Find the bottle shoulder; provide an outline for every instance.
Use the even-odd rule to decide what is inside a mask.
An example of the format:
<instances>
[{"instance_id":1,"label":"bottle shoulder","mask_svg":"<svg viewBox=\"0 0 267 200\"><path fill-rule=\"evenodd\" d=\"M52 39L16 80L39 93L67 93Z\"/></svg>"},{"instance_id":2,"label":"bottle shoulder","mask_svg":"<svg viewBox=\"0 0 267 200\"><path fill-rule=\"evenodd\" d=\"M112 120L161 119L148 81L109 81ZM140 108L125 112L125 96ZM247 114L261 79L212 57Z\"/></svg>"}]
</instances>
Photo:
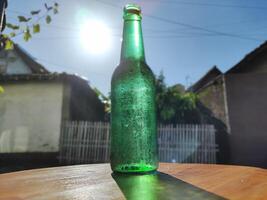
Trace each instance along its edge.
<instances>
[{"instance_id":1,"label":"bottle shoulder","mask_svg":"<svg viewBox=\"0 0 267 200\"><path fill-rule=\"evenodd\" d=\"M143 61L124 61L119 64L113 73L111 83L113 84L118 81L129 79L133 79L135 77L142 77L145 79L147 79L154 82L155 80L154 75L152 71L148 65Z\"/></svg>"}]
</instances>

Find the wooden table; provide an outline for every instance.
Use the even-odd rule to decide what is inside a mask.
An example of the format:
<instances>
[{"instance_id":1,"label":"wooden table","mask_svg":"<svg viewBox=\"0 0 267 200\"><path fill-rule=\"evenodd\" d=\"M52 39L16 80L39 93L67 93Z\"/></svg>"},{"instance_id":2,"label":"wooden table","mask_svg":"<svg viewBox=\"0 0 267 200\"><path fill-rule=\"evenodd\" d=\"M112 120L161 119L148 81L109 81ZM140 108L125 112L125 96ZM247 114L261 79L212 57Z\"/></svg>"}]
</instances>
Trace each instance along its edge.
<instances>
[{"instance_id":1,"label":"wooden table","mask_svg":"<svg viewBox=\"0 0 267 200\"><path fill-rule=\"evenodd\" d=\"M240 199L244 200L255 199L267 199L267 170L258 168L237 166L217 165L195 164L173 164L161 163L159 169L160 173L140 176L117 175L112 173L108 164L96 164L71 166L30 170L4 174L0 175L0 200L61 200L110 199L125 199L126 196L129 199L183 199Z\"/></svg>"}]
</instances>

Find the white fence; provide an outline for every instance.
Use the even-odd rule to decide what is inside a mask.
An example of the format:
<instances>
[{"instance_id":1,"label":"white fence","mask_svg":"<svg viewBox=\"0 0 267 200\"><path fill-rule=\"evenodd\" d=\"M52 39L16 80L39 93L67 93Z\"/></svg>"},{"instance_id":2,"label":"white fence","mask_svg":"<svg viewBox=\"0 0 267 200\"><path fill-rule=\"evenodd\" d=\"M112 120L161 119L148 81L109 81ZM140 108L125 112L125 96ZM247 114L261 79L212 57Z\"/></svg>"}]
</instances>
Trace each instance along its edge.
<instances>
[{"instance_id":1,"label":"white fence","mask_svg":"<svg viewBox=\"0 0 267 200\"><path fill-rule=\"evenodd\" d=\"M196 125L178 124L176 125L160 125L158 128L159 160L162 162L196 163L216 163L216 153L218 150L215 141L215 130L213 125ZM66 164L93 163L109 162L110 147L110 128L109 123L100 122L74 121L63 122L60 143L60 147L59 158L61 163Z\"/></svg>"}]
</instances>

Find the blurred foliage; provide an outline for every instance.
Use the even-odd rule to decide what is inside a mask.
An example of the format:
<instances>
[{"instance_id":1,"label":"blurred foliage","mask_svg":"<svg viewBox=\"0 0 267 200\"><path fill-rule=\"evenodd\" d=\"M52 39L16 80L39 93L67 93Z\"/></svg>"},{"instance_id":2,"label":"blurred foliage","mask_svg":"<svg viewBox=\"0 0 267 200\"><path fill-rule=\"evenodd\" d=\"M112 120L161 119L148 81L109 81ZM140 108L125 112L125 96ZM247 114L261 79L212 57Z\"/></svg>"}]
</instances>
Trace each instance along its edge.
<instances>
[{"instance_id":1,"label":"blurred foliage","mask_svg":"<svg viewBox=\"0 0 267 200\"><path fill-rule=\"evenodd\" d=\"M23 35L24 41L28 41L32 38L32 34L36 34L40 32L41 28L40 22L44 17L45 19L46 24L50 24L52 20L51 14L55 14L54 15L58 13L59 4L55 3L51 6L45 3L43 9L36 10L32 10L28 16L22 16L24 15L17 16L17 20L19 20L15 23L11 23L7 22L6 25L7 30L9 30L8 33L2 34L0 39L1 43L1 47L7 50L11 49L13 48L13 44L12 39L13 38L19 35Z\"/></svg>"},{"instance_id":2,"label":"blurred foliage","mask_svg":"<svg viewBox=\"0 0 267 200\"><path fill-rule=\"evenodd\" d=\"M110 114L111 110L111 103L110 96L106 96L102 93L96 88L94 88L94 90L96 94L102 103L104 104L105 108L105 113Z\"/></svg>"},{"instance_id":3,"label":"blurred foliage","mask_svg":"<svg viewBox=\"0 0 267 200\"><path fill-rule=\"evenodd\" d=\"M33 27L33 33L39 33L40 31L40 24L34 24Z\"/></svg>"},{"instance_id":4,"label":"blurred foliage","mask_svg":"<svg viewBox=\"0 0 267 200\"><path fill-rule=\"evenodd\" d=\"M46 20L46 24L50 24L52 20L50 14L52 11L54 15L58 13L59 4L55 2L52 6L48 6L45 2L44 7L44 9L34 10L30 12L29 16L17 16L17 20L19 20L15 23L11 23L7 22L6 24L6 28L8 31L8 33L2 34L0 34L0 50L4 49L7 50L13 49L13 43L12 38L17 37L15 36L23 35L23 40L28 41L32 38L32 34L36 34L40 32L41 28L40 22L45 16ZM3 87L0 86L0 93L3 93L4 91ZM42 14L41 16L42 10L44 14Z\"/></svg>"},{"instance_id":5,"label":"blurred foliage","mask_svg":"<svg viewBox=\"0 0 267 200\"><path fill-rule=\"evenodd\" d=\"M51 23L52 19L50 15L47 15L46 18L46 23L49 24Z\"/></svg>"},{"instance_id":6,"label":"blurred foliage","mask_svg":"<svg viewBox=\"0 0 267 200\"><path fill-rule=\"evenodd\" d=\"M0 86L0 94L4 92L4 90L2 86Z\"/></svg>"},{"instance_id":7,"label":"blurred foliage","mask_svg":"<svg viewBox=\"0 0 267 200\"><path fill-rule=\"evenodd\" d=\"M162 71L157 78L156 76L156 92L157 118L160 123L170 123L174 124L181 123L198 123L198 116L197 103L198 99L196 94L190 92L186 92L184 85L178 84L170 87L166 87L165 78Z\"/></svg>"},{"instance_id":8,"label":"blurred foliage","mask_svg":"<svg viewBox=\"0 0 267 200\"><path fill-rule=\"evenodd\" d=\"M184 123L199 123L199 115L197 106L198 98L196 94L190 92L186 92L185 87L181 84L177 84L171 87L167 87L163 73L161 72L156 78L156 96L157 116L159 123L171 124ZM101 102L105 105L106 116L109 116L111 111L111 101L109 96L103 95L97 88L93 88Z\"/></svg>"}]
</instances>

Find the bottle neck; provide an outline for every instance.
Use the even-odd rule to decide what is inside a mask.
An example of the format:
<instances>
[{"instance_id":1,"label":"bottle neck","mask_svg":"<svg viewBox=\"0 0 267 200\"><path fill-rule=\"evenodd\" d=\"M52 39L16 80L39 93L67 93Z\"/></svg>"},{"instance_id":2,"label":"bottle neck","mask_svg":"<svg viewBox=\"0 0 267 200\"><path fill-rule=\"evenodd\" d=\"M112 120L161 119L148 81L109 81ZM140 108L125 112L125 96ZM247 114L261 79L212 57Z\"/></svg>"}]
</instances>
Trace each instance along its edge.
<instances>
[{"instance_id":1,"label":"bottle neck","mask_svg":"<svg viewBox=\"0 0 267 200\"><path fill-rule=\"evenodd\" d=\"M132 20L125 19L124 22L123 34L123 38L121 50L121 61L134 60L145 61L144 45L143 40L141 22L141 18L140 20L136 20L130 19Z\"/></svg>"}]
</instances>

